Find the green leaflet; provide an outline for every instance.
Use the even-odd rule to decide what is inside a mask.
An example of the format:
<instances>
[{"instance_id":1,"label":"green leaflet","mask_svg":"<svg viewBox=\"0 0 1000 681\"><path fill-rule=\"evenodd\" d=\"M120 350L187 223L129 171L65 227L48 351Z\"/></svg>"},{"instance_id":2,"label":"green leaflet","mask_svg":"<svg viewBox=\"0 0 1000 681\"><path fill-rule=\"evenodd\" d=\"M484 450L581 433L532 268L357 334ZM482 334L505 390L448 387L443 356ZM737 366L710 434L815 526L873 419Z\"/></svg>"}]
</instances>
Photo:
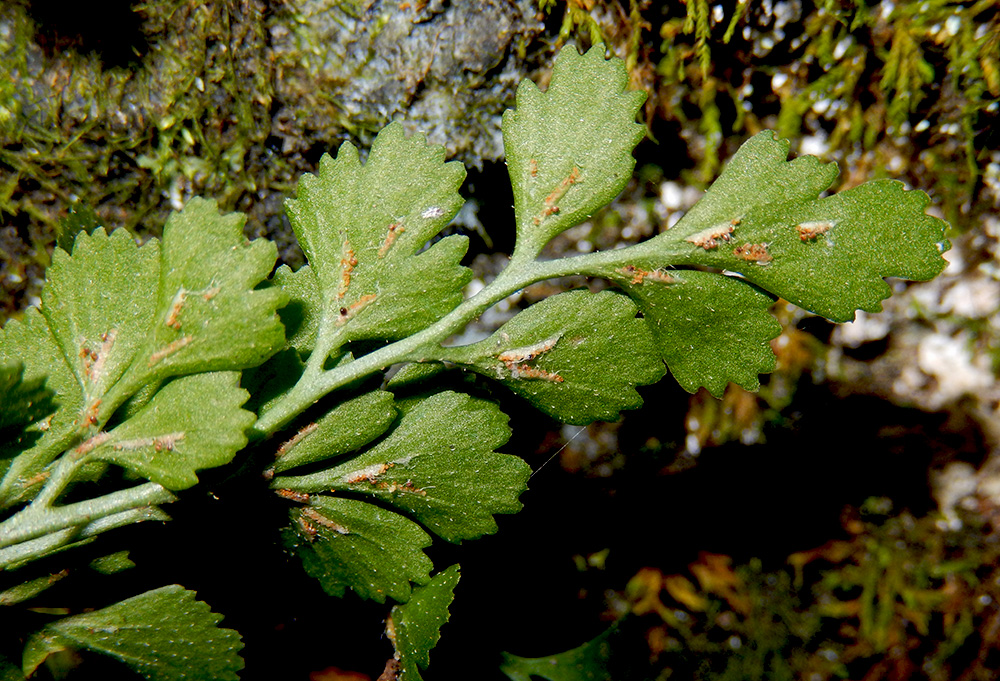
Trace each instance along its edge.
<instances>
[{"instance_id":1,"label":"green leaflet","mask_svg":"<svg viewBox=\"0 0 1000 681\"><path fill-rule=\"evenodd\" d=\"M628 84L628 75L622 60L605 60L605 47L598 43L582 56L571 46L561 50L556 60L548 90L543 93L529 80L523 80L517 89L516 109L504 112L502 126L506 159L513 189L517 231L517 252L534 257L551 238L586 219L613 199L624 187L631 176L635 161L630 152L645 133L645 127L635 122L636 115L645 98L645 92L625 89Z\"/></svg>"},{"instance_id":2,"label":"green leaflet","mask_svg":"<svg viewBox=\"0 0 1000 681\"><path fill-rule=\"evenodd\" d=\"M147 678L156 681L171 681L191 678L192 669L198 669L198 678L238 681L237 673L245 665L237 653L243 646L238 632L218 626L221 616L211 612L208 605L195 599L195 593L175 584L146 592L102 609L65 618L48 625L30 638L25 646L23 669L26 676L32 674L49 654L69 648L83 648L115 657Z\"/></svg>"},{"instance_id":3,"label":"green leaflet","mask_svg":"<svg viewBox=\"0 0 1000 681\"><path fill-rule=\"evenodd\" d=\"M287 265L281 265L273 275L271 283L284 291L289 298L288 304L280 310L279 315L285 327L287 347L296 349L302 357L307 357L315 344L322 317L323 305L321 290L313 270L309 265L305 265L298 270L293 272Z\"/></svg>"},{"instance_id":4,"label":"green leaflet","mask_svg":"<svg viewBox=\"0 0 1000 681\"><path fill-rule=\"evenodd\" d=\"M406 388L417 385L429 380L441 372L445 370L445 366L437 362L410 362L401 367L387 382L386 387L391 390Z\"/></svg>"},{"instance_id":5,"label":"green leaflet","mask_svg":"<svg viewBox=\"0 0 1000 681\"><path fill-rule=\"evenodd\" d=\"M929 201L928 195L917 191L906 191L901 183L893 181L872 181L832 196L803 203L772 204L750 210L732 234L733 246L698 253L701 263L741 272L752 282L800 306L837 322L853 321L856 308L875 313L881 310L881 301L891 295L891 289L882 278L891 276L914 280L927 280L939 274L946 264L942 254L948 243L943 241L946 222L924 213ZM758 254L758 244L766 247Z\"/></svg>"},{"instance_id":6,"label":"green leaflet","mask_svg":"<svg viewBox=\"0 0 1000 681\"><path fill-rule=\"evenodd\" d=\"M27 381L47 376L46 386L54 392L59 408L53 415L29 427L29 434L42 433L32 448L15 458L0 486L0 505L8 506L30 496L42 471L57 455L96 435L120 405L145 388L140 404L149 400L160 382L173 376L216 370L237 370L260 364L284 343L284 332L276 311L286 300L281 290L252 290L268 276L277 254L274 245L265 241L247 242L242 233L243 216L218 214L215 203L194 198L184 210L171 216L165 228L163 244L153 239L140 249L124 229L108 235L101 229L78 235L72 256L56 249L42 296L42 313L30 309L22 322L11 322L0 334L0 361L22 361Z\"/></svg>"},{"instance_id":7,"label":"green leaflet","mask_svg":"<svg viewBox=\"0 0 1000 681\"><path fill-rule=\"evenodd\" d=\"M155 332L155 340L145 361L158 377L213 370L232 370L257 366L284 345L284 330L275 311L287 302L285 294L275 289L253 290L269 276L277 256L276 245L266 240L247 241L243 235L244 216L240 214L219 215L214 201L192 199L181 212L172 214L164 229Z\"/></svg>"},{"instance_id":8,"label":"green leaflet","mask_svg":"<svg viewBox=\"0 0 1000 681\"><path fill-rule=\"evenodd\" d=\"M242 371L241 385L252 395L244 407L259 414L270 408L290 391L300 379L305 367L297 351L293 348L287 348L278 352L262 365Z\"/></svg>"},{"instance_id":9,"label":"green leaflet","mask_svg":"<svg viewBox=\"0 0 1000 681\"><path fill-rule=\"evenodd\" d=\"M836 177L836 166L808 156L787 162L788 143L761 132L746 143L697 205L675 226L645 243L602 255L604 262L580 269L616 281L638 304L654 333L658 349L681 386L692 392L703 386L718 397L730 381L752 390L759 388L758 373L772 371L775 361L767 343L781 331L766 311L772 302L768 292L836 321L852 320L856 309L877 311L890 290L883 277L894 276L918 280L933 278L944 266L944 222L924 213L928 200L923 192L905 191L900 183L883 181L870 182L830 197L818 198ZM708 272L664 268L692 265L742 273L757 289L736 278Z\"/></svg>"},{"instance_id":10,"label":"green leaflet","mask_svg":"<svg viewBox=\"0 0 1000 681\"><path fill-rule=\"evenodd\" d=\"M108 575L117 573L134 568L135 564L129 557L129 551L122 550L105 556L98 557L90 562L90 568L98 573Z\"/></svg>"},{"instance_id":11,"label":"green leaflet","mask_svg":"<svg viewBox=\"0 0 1000 681\"><path fill-rule=\"evenodd\" d=\"M68 571L64 570L59 572L35 578L0 592L0 608L24 602L38 595L68 576Z\"/></svg>"},{"instance_id":12,"label":"green leaflet","mask_svg":"<svg viewBox=\"0 0 1000 681\"><path fill-rule=\"evenodd\" d=\"M102 398L136 360L139 353L148 355L157 304L157 278L162 255L160 243L152 240L139 249L128 231L118 230L109 235L101 228L92 234L79 233L72 257L62 250L54 250L52 264L47 271L41 309L48 326L78 384L84 387L83 398L88 405Z\"/></svg>"},{"instance_id":13,"label":"green leaflet","mask_svg":"<svg viewBox=\"0 0 1000 681\"><path fill-rule=\"evenodd\" d=\"M359 500L312 495L304 508L291 510L292 526L284 531L286 545L293 546L303 562L305 571L317 580L329 595L342 597L346 588L351 588L361 597L382 603L388 597L400 602L409 600L411 592L410 582L427 584L433 564L422 550L431 544L431 538L415 523L393 512Z\"/></svg>"},{"instance_id":14,"label":"green leaflet","mask_svg":"<svg viewBox=\"0 0 1000 681\"><path fill-rule=\"evenodd\" d=\"M836 166L807 156L787 163L788 142L774 139L772 133L760 133L746 143L697 205L673 228L635 248L635 258L656 261L656 266L694 264L739 272L752 282L773 293L833 321L852 321L856 309L874 312L881 309L881 301L892 293L883 277L927 280L937 275L946 264L941 254L949 247L943 236L947 223L924 212L930 200L922 191L906 191L900 182L875 180L825 198L817 198L836 177Z\"/></svg>"},{"instance_id":15,"label":"green leaflet","mask_svg":"<svg viewBox=\"0 0 1000 681\"><path fill-rule=\"evenodd\" d=\"M428 145L422 135L405 138L401 124L393 123L379 133L363 166L356 150L349 142L341 145L336 160L324 155L317 175L303 175L295 198L286 202L288 216L310 264L309 274L281 275L281 281L290 282L301 323L292 338L299 350L310 350L317 333L331 351L350 340L403 338L431 324L461 302L462 290L472 273L458 264L467 249L466 237L449 236L420 251L452 218L463 202L457 191L466 174L460 163L444 163L444 148ZM310 292L302 296L303 286L321 290L321 302ZM315 278L315 284L295 281Z\"/></svg>"},{"instance_id":16,"label":"green leaflet","mask_svg":"<svg viewBox=\"0 0 1000 681\"><path fill-rule=\"evenodd\" d=\"M774 370L775 359L769 341L780 334L781 326L769 311L774 299L740 279L692 270L673 270L643 277L634 267L630 272L620 268L610 278L624 288L639 306L653 333L660 355L680 385L691 393L703 386L719 398L730 381L751 391L760 388L758 374Z\"/></svg>"},{"instance_id":17,"label":"green leaflet","mask_svg":"<svg viewBox=\"0 0 1000 681\"><path fill-rule=\"evenodd\" d=\"M93 236L79 235L77 255L71 258L61 250L55 250L41 302L55 321L55 326L35 308L29 308L21 321L11 320L0 332L0 360L22 362L26 381L44 380L58 407L54 413L28 427L27 436L37 438L33 446L15 458L0 485L0 506L8 507L28 497L41 481L38 474L63 450L55 448L60 442L72 447L82 419L91 418L84 405L86 396L91 406L103 397L103 391L120 378L143 339L143 316L148 326L152 317L159 243L152 240L139 249L124 229L109 236L99 229ZM106 281L118 295L114 299L101 296L101 285ZM76 293L72 287L89 272L93 280ZM114 340L122 333L122 344Z\"/></svg>"},{"instance_id":18,"label":"green leaflet","mask_svg":"<svg viewBox=\"0 0 1000 681\"><path fill-rule=\"evenodd\" d=\"M421 681L420 669L426 669L429 665L429 652L437 643L440 637L440 628L450 619L448 609L454 598L454 590L460 578L459 565L455 564L440 572L425 586L415 588L411 598L406 604L394 606L387 621L386 632L394 646L401 673L399 681Z\"/></svg>"},{"instance_id":19,"label":"green leaflet","mask_svg":"<svg viewBox=\"0 0 1000 681\"><path fill-rule=\"evenodd\" d=\"M789 141L777 138L772 131L764 131L752 137L742 145L704 195L669 232L671 236L685 239L701 231L720 225L730 225L733 219L742 217L753 208L776 203L813 201L832 185L838 174L837 163L823 162L813 156L804 156L788 161Z\"/></svg>"},{"instance_id":20,"label":"green leaflet","mask_svg":"<svg viewBox=\"0 0 1000 681\"><path fill-rule=\"evenodd\" d=\"M57 409L49 415L32 423L12 445L13 451L4 451L4 456L10 456L27 447L13 459L5 459L0 464L6 471L0 483L0 508L7 508L30 496L42 481L38 476L59 452L52 450L50 445L66 439L75 430L76 420L82 405L82 392L37 309L30 308L22 321L12 320L0 331L0 359L24 361L24 381L37 382L44 381L47 388L53 392Z\"/></svg>"},{"instance_id":21,"label":"green leaflet","mask_svg":"<svg viewBox=\"0 0 1000 681\"><path fill-rule=\"evenodd\" d=\"M621 410L638 408L643 403L634 386L654 383L664 375L664 367L654 346L650 330L642 320L636 318L637 306L627 297L608 290L593 294L586 291L573 291L552 296L519 313L489 338L470 346L444 349L441 358L470 366L477 371L500 381L543 411L567 423L584 424L600 419L616 420Z\"/></svg>"},{"instance_id":22,"label":"green leaflet","mask_svg":"<svg viewBox=\"0 0 1000 681\"><path fill-rule=\"evenodd\" d=\"M525 490L530 469L520 458L492 451L505 443L510 435L506 416L492 403L453 392L441 392L421 400L404 414L392 431L378 444L347 462L309 475L275 478L271 487L307 493L331 491L353 492L371 496L406 512L443 539L456 542L495 532L497 527L492 514L517 512L522 507L517 497Z\"/></svg>"},{"instance_id":23,"label":"green leaflet","mask_svg":"<svg viewBox=\"0 0 1000 681\"><path fill-rule=\"evenodd\" d=\"M91 206L80 202L70 206L67 217L57 223L55 229L57 246L68 253L72 253L77 235L82 232L90 234L101 227L101 221Z\"/></svg>"},{"instance_id":24,"label":"green leaflet","mask_svg":"<svg viewBox=\"0 0 1000 681\"><path fill-rule=\"evenodd\" d=\"M61 581L70 575L70 569L65 569L58 572L35 578L0 592L0 607L8 606L28 601ZM136 565L128 558L128 551L121 551L106 556L102 556L91 561L89 567L96 572L103 574L111 574L129 569Z\"/></svg>"},{"instance_id":25,"label":"green leaflet","mask_svg":"<svg viewBox=\"0 0 1000 681\"><path fill-rule=\"evenodd\" d=\"M592 640L576 648L551 656L536 658L525 658L507 653L503 654L504 660L500 669L513 681L532 681L537 676L552 681L614 681L630 677L613 674L610 662L614 651L613 647L618 629L617 622Z\"/></svg>"},{"instance_id":26,"label":"green leaflet","mask_svg":"<svg viewBox=\"0 0 1000 681\"><path fill-rule=\"evenodd\" d=\"M171 490L185 489L197 483L196 469L225 465L248 442L244 432L255 422L254 414L240 408L249 394L239 387L239 374L235 372L210 372L181 377L168 382L136 414L108 433L99 433L82 446L92 446L91 458L112 462Z\"/></svg>"},{"instance_id":27,"label":"green leaflet","mask_svg":"<svg viewBox=\"0 0 1000 681\"><path fill-rule=\"evenodd\" d=\"M396 410L393 404L393 394L386 391L374 390L341 403L315 422L307 425L279 448L273 471L281 473L297 466L312 463L351 452L369 443L387 430L396 417Z\"/></svg>"}]
</instances>

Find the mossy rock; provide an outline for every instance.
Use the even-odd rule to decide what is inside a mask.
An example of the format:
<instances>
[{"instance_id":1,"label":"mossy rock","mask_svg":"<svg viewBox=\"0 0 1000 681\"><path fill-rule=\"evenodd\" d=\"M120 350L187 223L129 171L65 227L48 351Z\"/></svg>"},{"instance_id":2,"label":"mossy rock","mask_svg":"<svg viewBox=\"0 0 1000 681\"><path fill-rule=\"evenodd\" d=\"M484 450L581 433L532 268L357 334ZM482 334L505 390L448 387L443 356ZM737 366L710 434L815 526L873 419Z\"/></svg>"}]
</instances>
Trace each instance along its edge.
<instances>
[{"instance_id":1,"label":"mossy rock","mask_svg":"<svg viewBox=\"0 0 1000 681\"><path fill-rule=\"evenodd\" d=\"M450 155L474 166L500 158L499 114L513 102L514 87L525 74L524 47L542 28L531 0L499 0L474 4L367 2L324 0L205 2L183 0L135 5L111 2L99 18L82 12L75 20L42 0L16 0L0 7L0 204L4 225L3 317L36 297L57 227L76 203L93 212L100 225L156 235L170 212L197 194L217 199L222 209L249 213L248 233L275 238L288 261L300 259L282 215L282 202L302 172L313 169L319 155L350 139L365 147L377 130L394 118L447 148ZM107 28L130 22L134 30L117 34Z\"/></svg>"}]
</instances>

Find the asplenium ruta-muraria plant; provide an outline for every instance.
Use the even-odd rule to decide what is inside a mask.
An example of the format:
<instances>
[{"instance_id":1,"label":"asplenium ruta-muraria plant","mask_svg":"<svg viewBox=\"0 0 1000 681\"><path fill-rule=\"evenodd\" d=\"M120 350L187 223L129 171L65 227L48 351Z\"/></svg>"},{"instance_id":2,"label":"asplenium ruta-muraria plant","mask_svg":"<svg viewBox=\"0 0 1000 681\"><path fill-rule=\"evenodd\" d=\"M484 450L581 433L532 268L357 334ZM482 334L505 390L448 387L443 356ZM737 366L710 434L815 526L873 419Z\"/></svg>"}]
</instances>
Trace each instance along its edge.
<instances>
[{"instance_id":1,"label":"asplenium ruta-muraria plant","mask_svg":"<svg viewBox=\"0 0 1000 681\"><path fill-rule=\"evenodd\" d=\"M635 387L659 381L668 371L688 391L704 387L717 396L730 381L752 390L775 363L769 343L781 330L768 310L777 296L837 322L852 319L856 310L877 311L890 292L884 277L927 280L942 270L945 223L924 213L928 198L893 181L874 181L825 197L838 169L811 156L787 161L788 144L766 132L749 139L697 205L674 226L635 246L553 260L539 258L545 244L613 200L629 179L635 162L630 152L645 132L635 118L645 94L628 90L625 67L596 47L584 55L563 49L546 92L525 81L502 125L515 206L516 245L505 270L471 297L462 295L472 273L460 263L468 245L464 235L438 236L460 208L464 169L418 135L407 138L397 122L380 132L364 164L350 143L321 160L317 175L304 175L286 210L309 265L275 270L276 246L265 240L245 241L242 215L220 215L213 202L195 199L168 220L161 239L139 246L125 230L80 232L70 253L56 249L40 307L7 324L0 337L0 379L3 383L0 547L6 619L64 574L51 568L74 562L72 549L118 527L168 518L165 508L198 482L198 470L228 465L246 448L268 452L265 464L232 468L287 500L288 520L282 539L328 594L394 602L387 623L398 679L417 680L447 616L459 567L434 566L424 551L433 541L460 542L496 531L495 514L517 512L531 470L515 453L500 453L510 435L507 418L494 402L435 386L448 372L471 372L500 383L545 413L572 425L612 418L642 403ZM183 586L167 585L114 604L94 602L90 611L54 619L26 639L22 659L6 659L4 673L30 675L52 652L81 647L114 656L149 678L235 678L242 665L240 636ZM529 306L481 342L458 346L448 341L494 304L534 282L580 274L609 280L614 288L568 291ZM128 556L113 554L92 567L109 571L130 567Z\"/></svg>"}]
</instances>

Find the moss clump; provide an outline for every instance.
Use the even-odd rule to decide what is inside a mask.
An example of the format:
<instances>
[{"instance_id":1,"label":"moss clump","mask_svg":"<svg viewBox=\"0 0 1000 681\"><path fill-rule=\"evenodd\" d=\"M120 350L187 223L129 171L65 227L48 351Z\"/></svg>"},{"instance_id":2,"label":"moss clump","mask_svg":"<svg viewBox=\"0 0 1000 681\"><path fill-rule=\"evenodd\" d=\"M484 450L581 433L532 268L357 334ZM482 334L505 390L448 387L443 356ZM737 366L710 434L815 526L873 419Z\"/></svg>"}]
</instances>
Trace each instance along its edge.
<instances>
[{"instance_id":1,"label":"moss clump","mask_svg":"<svg viewBox=\"0 0 1000 681\"><path fill-rule=\"evenodd\" d=\"M4 83L0 154L0 207L6 224L30 245L31 263L15 257L5 263L9 271L25 270L24 281L39 277L32 265L45 265L55 226L66 217L70 206L79 203L92 209L103 225L158 230L167 212L195 192L215 196L229 209L255 184L253 145L262 145L269 131L270 82L258 1L203 3L176 1L137 6L148 51L125 64L106 65L99 51L87 50L86 41L69 41L64 49L43 48L46 27L25 1L6 3L0 11L0 82ZM20 306L22 296L36 293L27 287L9 287L3 301L6 312Z\"/></svg>"},{"instance_id":2,"label":"moss clump","mask_svg":"<svg viewBox=\"0 0 1000 681\"><path fill-rule=\"evenodd\" d=\"M131 5L140 34L120 38L136 46L131 58L109 57L107 31L98 45L62 22L54 31L44 3L15 0L0 6L0 216L5 227L0 317L22 307L36 296L56 228L75 203L93 211L102 225L156 234L169 213L195 194L215 198L223 209L249 213L248 232L271 236L294 265L296 257L281 205L301 173L312 168L320 155L352 137L364 145L373 132L397 116L473 166L499 157L499 113L512 103L514 87L524 75L524 47L541 28L529 1L444 5L437 3L235 0L176 0Z\"/></svg>"}]
</instances>

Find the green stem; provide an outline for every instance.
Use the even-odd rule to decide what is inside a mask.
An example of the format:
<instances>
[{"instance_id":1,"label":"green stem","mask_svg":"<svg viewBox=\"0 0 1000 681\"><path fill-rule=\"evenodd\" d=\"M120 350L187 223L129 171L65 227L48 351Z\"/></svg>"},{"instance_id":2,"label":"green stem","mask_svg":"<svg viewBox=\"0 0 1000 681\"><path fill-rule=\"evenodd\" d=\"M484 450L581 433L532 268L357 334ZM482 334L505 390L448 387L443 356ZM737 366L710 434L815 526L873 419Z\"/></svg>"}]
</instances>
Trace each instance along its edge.
<instances>
[{"instance_id":1,"label":"green stem","mask_svg":"<svg viewBox=\"0 0 1000 681\"><path fill-rule=\"evenodd\" d=\"M326 371L319 369L326 360L317 346L301 379L283 398L261 414L254 428L258 437L270 436L288 424L303 411L334 390L399 362L432 359L440 343L498 302L515 292L539 281L582 273L600 275L621 266L651 256L638 247L597 252L579 256L548 261L527 260L523 256L513 260L501 274L474 296L466 300L445 316L422 331L363 356L341 367Z\"/></svg>"},{"instance_id":2,"label":"green stem","mask_svg":"<svg viewBox=\"0 0 1000 681\"><path fill-rule=\"evenodd\" d=\"M71 428L66 430L57 438L51 439L38 451L30 451L30 459L24 452L16 458L0 483L0 508L7 508L26 500L28 491L36 486L25 487L25 479L29 470L39 471L63 454L41 492L32 503L51 505L71 480L72 475L82 462L83 455L70 450L98 433L119 407L136 394L143 386L156 380L146 370L136 369L139 365L133 364L123 377L114 384L97 402L99 408L94 416L97 424L83 428ZM85 396L85 404L93 402L94 396ZM17 493L7 498L13 488L17 488ZM144 357L146 352L140 352L138 356Z\"/></svg>"},{"instance_id":3,"label":"green stem","mask_svg":"<svg viewBox=\"0 0 1000 681\"><path fill-rule=\"evenodd\" d=\"M22 564L39 559L58 550L87 543L101 533L129 525L150 520L168 521L170 517L156 506L141 506L99 518L85 525L69 527L1 549L0 550L0 570L16 568Z\"/></svg>"},{"instance_id":4,"label":"green stem","mask_svg":"<svg viewBox=\"0 0 1000 681\"><path fill-rule=\"evenodd\" d=\"M65 451L79 442L79 432L75 430L68 430L60 437L50 440L42 449L25 452L16 457L0 484L0 508L8 508L26 500L25 496L28 491L36 486L25 487L29 469L37 472L41 470Z\"/></svg>"},{"instance_id":5,"label":"green stem","mask_svg":"<svg viewBox=\"0 0 1000 681\"><path fill-rule=\"evenodd\" d=\"M272 407L260 415L254 427L259 436L268 436L278 431L306 409L333 390L398 362L418 359L420 347L438 343L456 330L500 300L523 287L533 280L519 276L515 268L508 267L493 282L471 298L466 300L447 315L422 331L359 358L341 367L324 372L307 369L296 386ZM314 351L310 359L310 366L319 366L327 359L323 356L313 359L319 353Z\"/></svg>"},{"instance_id":6,"label":"green stem","mask_svg":"<svg viewBox=\"0 0 1000 681\"><path fill-rule=\"evenodd\" d=\"M41 557L59 549L71 542L78 533L75 528L67 528L5 548L0 550L0 569L16 568L22 564Z\"/></svg>"},{"instance_id":7,"label":"green stem","mask_svg":"<svg viewBox=\"0 0 1000 681\"><path fill-rule=\"evenodd\" d=\"M85 454L81 454L77 448L65 453L56 464L53 472L36 498L32 501L31 506L36 508L51 507L64 490L72 481L74 475L85 459Z\"/></svg>"},{"instance_id":8,"label":"green stem","mask_svg":"<svg viewBox=\"0 0 1000 681\"><path fill-rule=\"evenodd\" d=\"M0 548L7 547L63 530L85 526L106 517L132 510L175 501L174 494L157 483L150 482L96 498L57 507L51 507L33 504L0 524Z\"/></svg>"}]
</instances>

